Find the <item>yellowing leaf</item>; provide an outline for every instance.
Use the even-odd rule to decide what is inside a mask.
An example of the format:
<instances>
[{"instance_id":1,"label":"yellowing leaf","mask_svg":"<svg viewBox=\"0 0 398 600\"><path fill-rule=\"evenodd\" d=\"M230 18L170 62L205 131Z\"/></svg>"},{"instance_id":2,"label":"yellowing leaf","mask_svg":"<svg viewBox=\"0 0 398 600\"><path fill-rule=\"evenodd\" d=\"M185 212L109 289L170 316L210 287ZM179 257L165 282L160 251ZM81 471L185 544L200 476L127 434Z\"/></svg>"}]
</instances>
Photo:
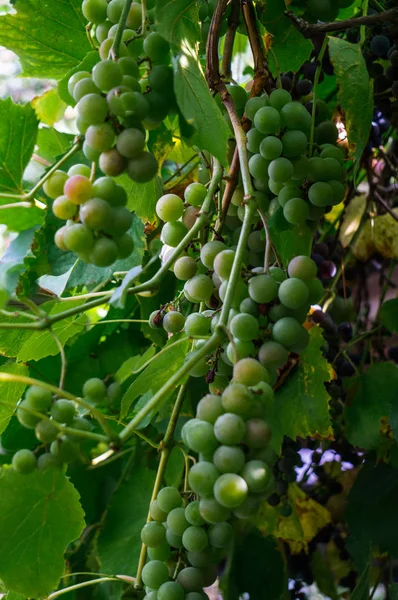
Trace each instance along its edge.
<instances>
[{"instance_id":1,"label":"yellowing leaf","mask_svg":"<svg viewBox=\"0 0 398 600\"><path fill-rule=\"evenodd\" d=\"M53 89L46 92L41 96L37 97L32 100L32 105L35 110L36 114L40 121L50 126L51 126L62 118L67 105L59 96L56 89Z\"/></svg>"}]
</instances>

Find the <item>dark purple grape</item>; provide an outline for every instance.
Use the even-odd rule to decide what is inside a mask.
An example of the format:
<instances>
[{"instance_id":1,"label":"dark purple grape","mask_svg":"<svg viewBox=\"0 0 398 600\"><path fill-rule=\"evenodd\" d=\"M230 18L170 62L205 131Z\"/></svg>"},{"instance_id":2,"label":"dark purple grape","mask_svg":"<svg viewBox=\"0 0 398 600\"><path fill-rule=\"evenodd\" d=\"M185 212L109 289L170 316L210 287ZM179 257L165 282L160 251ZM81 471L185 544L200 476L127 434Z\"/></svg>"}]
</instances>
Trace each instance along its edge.
<instances>
[{"instance_id":1,"label":"dark purple grape","mask_svg":"<svg viewBox=\"0 0 398 600\"><path fill-rule=\"evenodd\" d=\"M288 91L291 91L292 87L292 78L287 75L282 75L281 80L282 88Z\"/></svg>"},{"instance_id":2,"label":"dark purple grape","mask_svg":"<svg viewBox=\"0 0 398 600\"><path fill-rule=\"evenodd\" d=\"M347 342L351 340L353 335L353 329L351 323L345 322L343 322L338 325L338 332L341 338L344 342Z\"/></svg>"},{"instance_id":3,"label":"dark purple grape","mask_svg":"<svg viewBox=\"0 0 398 600\"><path fill-rule=\"evenodd\" d=\"M281 500L281 498L279 494L275 493L272 493L267 499L268 504L273 507L277 506L280 504Z\"/></svg>"},{"instance_id":4,"label":"dark purple grape","mask_svg":"<svg viewBox=\"0 0 398 600\"><path fill-rule=\"evenodd\" d=\"M327 280L333 278L336 274L337 271L336 266L333 262L328 260L329 261L324 261L319 267L319 277L323 280Z\"/></svg>"},{"instance_id":5,"label":"dark purple grape","mask_svg":"<svg viewBox=\"0 0 398 600\"><path fill-rule=\"evenodd\" d=\"M393 82L398 80L398 66L395 66L391 65L386 69L385 74L387 78L390 82Z\"/></svg>"},{"instance_id":6,"label":"dark purple grape","mask_svg":"<svg viewBox=\"0 0 398 600\"><path fill-rule=\"evenodd\" d=\"M297 82L296 87L296 91L299 96L305 96L311 93L312 89L312 83L310 80L306 79L302 79Z\"/></svg>"},{"instance_id":7,"label":"dark purple grape","mask_svg":"<svg viewBox=\"0 0 398 600\"><path fill-rule=\"evenodd\" d=\"M384 92L390 88L390 83L386 76L384 74L379 76L374 79L374 90L375 94L379 94Z\"/></svg>"}]
</instances>

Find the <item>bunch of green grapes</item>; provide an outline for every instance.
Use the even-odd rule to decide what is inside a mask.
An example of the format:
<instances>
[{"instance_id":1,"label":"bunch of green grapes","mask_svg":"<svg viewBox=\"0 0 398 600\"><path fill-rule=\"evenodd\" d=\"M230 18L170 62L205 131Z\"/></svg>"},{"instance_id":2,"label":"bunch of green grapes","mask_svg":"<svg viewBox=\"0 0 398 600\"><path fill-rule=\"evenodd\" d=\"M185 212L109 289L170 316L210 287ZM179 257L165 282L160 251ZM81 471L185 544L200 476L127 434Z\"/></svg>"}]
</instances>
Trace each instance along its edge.
<instances>
[{"instance_id":1,"label":"bunch of green grapes","mask_svg":"<svg viewBox=\"0 0 398 600\"><path fill-rule=\"evenodd\" d=\"M50 468L58 468L76 461L83 455L80 444L84 438L83 432L90 432L94 426L89 414L79 417L75 401L54 397L50 391L43 387L34 385L28 388L24 397L17 406L16 415L19 422L25 428L34 430L37 440L38 446L34 451L27 449L18 450L12 457L12 468L20 474L29 474L36 469L43 470ZM121 393L120 386L117 382L112 383L107 387L103 381L97 378L91 378L84 383L82 394L86 402L94 406L106 402L112 409L120 400Z\"/></svg>"},{"instance_id":2,"label":"bunch of green grapes","mask_svg":"<svg viewBox=\"0 0 398 600\"><path fill-rule=\"evenodd\" d=\"M255 188L265 196L263 202L267 203L271 213L280 205L283 209L283 215L287 222L293 225L300 225L309 220L318 220L335 205L340 203L345 197L344 170L345 152L337 146L338 130L335 124L330 120L317 121L314 133L314 151L311 158L307 157L311 132L312 118L306 107L298 102L293 102L290 93L283 89L276 89L269 95L249 99L245 108L246 116L254 123L247 135L247 146L250 153L249 166Z\"/></svg>"},{"instance_id":3,"label":"bunch of green grapes","mask_svg":"<svg viewBox=\"0 0 398 600\"><path fill-rule=\"evenodd\" d=\"M55 234L55 243L62 251L74 251L82 261L101 267L109 266L119 259L126 258L130 255L134 247L133 239L128 232L132 224L133 216L126 206L127 202L127 195L123 187L117 184L111 177L105 176L91 182L90 175L90 169L85 165L74 165L67 173L58 170L44 183L44 192L53 199L52 210L56 217L66 221L65 225L60 227Z\"/></svg>"}]
</instances>

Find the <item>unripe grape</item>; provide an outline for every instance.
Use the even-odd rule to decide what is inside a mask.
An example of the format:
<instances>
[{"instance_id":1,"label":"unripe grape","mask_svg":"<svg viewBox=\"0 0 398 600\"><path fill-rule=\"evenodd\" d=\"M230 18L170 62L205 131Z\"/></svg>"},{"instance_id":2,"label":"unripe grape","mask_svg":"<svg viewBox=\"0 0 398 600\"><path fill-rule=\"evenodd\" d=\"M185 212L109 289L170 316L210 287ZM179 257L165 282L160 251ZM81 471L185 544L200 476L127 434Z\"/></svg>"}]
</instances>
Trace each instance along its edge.
<instances>
[{"instance_id":1,"label":"unripe grape","mask_svg":"<svg viewBox=\"0 0 398 600\"><path fill-rule=\"evenodd\" d=\"M181 331L184 327L185 321L185 317L180 312L176 311L171 311L166 313L163 319L163 326L165 330L169 333L177 333Z\"/></svg>"},{"instance_id":2,"label":"unripe grape","mask_svg":"<svg viewBox=\"0 0 398 600\"><path fill-rule=\"evenodd\" d=\"M246 415L252 406L252 395L247 387L239 383L232 383L223 391L222 398L222 407L226 413L234 413L240 415Z\"/></svg>"},{"instance_id":3,"label":"unripe grape","mask_svg":"<svg viewBox=\"0 0 398 600\"><path fill-rule=\"evenodd\" d=\"M51 453L63 463L72 463L78 458L79 454L79 446L71 441L66 437L63 436L51 443L50 449Z\"/></svg>"},{"instance_id":4,"label":"unripe grape","mask_svg":"<svg viewBox=\"0 0 398 600\"><path fill-rule=\"evenodd\" d=\"M103 152L109 150L113 146L115 139L115 133L114 129L111 124L107 123L102 123L98 125L93 125L89 126L86 132L85 137L88 145L93 149L99 152Z\"/></svg>"},{"instance_id":5,"label":"unripe grape","mask_svg":"<svg viewBox=\"0 0 398 600\"><path fill-rule=\"evenodd\" d=\"M261 142L259 148L260 153L262 157L268 161L271 161L281 156L283 149L282 143L280 139L274 136L266 136Z\"/></svg>"},{"instance_id":6,"label":"unripe grape","mask_svg":"<svg viewBox=\"0 0 398 600\"><path fill-rule=\"evenodd\" d=\"M117 245L114 240L105 237L101 237L96 239L92 248L90 252L90 260L95 266L102 267L108 267L116 261L118 257L118 249Z\"/></svg>"},{"instance_id":7,"label":"unripe grape","mask_svg":"<svg viewBox=\"0 0 398 600\"><path fill-rule=\"evenodd\" d=\"M239 475L232 473L225 473L218 478L214 485L214 495L216 500L223 506L230 509L232 508L236 508L243 503L247 496L248 492L248 487L246 481Z\"/></svg>"},{"instance_id":8,"label":"unripe grape","mask_svg":"<svg viewBox=\"0 0 398 600\"><path fill-rule=\"evenodd\" d=\"M173 509L177 507L181 506L181 497L176 487L168 486L161 489L158 494L156 499L158 506L163 512L168 513Z\"/></svg>"},{"instance_id":9,"label":"unripe grape","mask_svg":"<svg viewBox=\"0 0 398 600\"><path fill-rule=\"evenodd\" d=\"M133 216L127 207L121 206L116 206L111 209L110 217L108 223L103 226L103 230L108 233L114 236L121 236L129 230L133 222Z\"/></svg>"},{"instance_id":10,"label":"unripe grape","mask_svg":"<svg viewBox=\"0 0 398 600\"><path fill-rule=\"evenodd\" d=\"M258 357L260 362L264 367L268 369L281 368L285 365L288 359L289 354L287 350L280 344L276 342L272 341L266 341L260 348Z\"/></svg>"},{"instance_id":11,"label":"unripe grape","mask_svg":"<svg viewBox=\"0 0 398 600\"><path fill-rule=\"evenodd\" d=\"M43 187L44 192L52 199L55 199L63 194L64 186L68 179L68 174L60 170L57 170L44 182Z\"/></svg>"},{"instance_id":12,"label":"unripe grape","mask_svg":"<svg viewBox=\"0 0 398 600\"><path fill-rule=\"evenodd\" d=\"M235 257L235 250L223 250L215 256L213 266L215 272L221 280L228 279L231 273L232 268Z\"/></svg>"},{"instance_id":13,"label":"unripe grape","mask_svg":"<svg viewBox=\"0 0 398 600\"><path fill-rule=\"evenodd\" d=\"M83 253L89 251L92 247L94 242L94 238L92 233L90 229L83 224L77 223L66 227L64 234L64 242L66 247L70 250L76 252Z\"/></svg>"},{"instance_id":14,"label":"unripe grape","mask_svg":"<svg viewBox=\"0 0 398 600\"><path fill-rule=\"evenodd\" d=\"M132 158L136 157L141 154L144 149L145 145L145 135L138 129L131 128L127 129L120 133L117 139L116 147L121 155L127 158Z\"/></svg>"},{"instance_id":15,"label":"unripe grape","mask_svg":"<svg viewBox=\"0 0 398 600\"><path fill-rule=\"evenodd\" d=\"M186 436L187 443L190 448L196 452L209 452L213 451L217 445L217 442L214 433L214 429L212 424L206 421L195 419L195 422L187 429Z\"/></svg>"},{"instance_id":16,"label":"unripe grape","mask_svg":"<svg viewBox=\"0 0 398 600\"><path fill-rule=\"evenodd\" d=\"M268 101L269 105L276 109L276 110L281 111L284 106L292 101L292 96L287 90L283 89L278 89L271 92Z\"/></svg>"},{"instance_id":17,"label":"unripe grape","mask_svg":"<svg viewBox=\"0 0 398 600\"><path fill-rule=\"evenodd\" d=\"M311 129L312 119L310 115L306 109L301 103L297 102L290 102L281 107L281 119L284 126L289 130L297 130L302 131L305 133L309 133Z\"/></svg>"},{"instance_id":18,"label":"unripe grape","mask_svg":"<svg viewBox=\"0 0 398 600\"><path fill-rule=\"evenodd\" d=\"M235 338L233 342L229 342L226 353L231 365L240 360L249 356L255 353L255 346L251 341L247 342L242 341Z\"/></svg>"},{"instance_id":19,"label":"unripe grape","mask_svg":"<svg viewBox=\"0 0 398 600\"><path fill-rule=\"evenodd\" d=\"M156 521L152 521L143 526L141 533L141 540L145 545L153 548L161 545L165 540L165 530L164 526L160 523Z\"/></svg>"},{"instance_id":20,"label":"unripe grape","mask_svg":"<svg viewBox=\"0 0 398 600\"><path fill-rule=\"evenodd\" d=\"M287 158L281 157L272 161L269 165L268 170L268 174L270 178L274 181L278 183L283 183L289 180L293 175L293 165Z\"/></svg>"},{"instance_id":21,"label":"unripe grape","mask_svg":"<svg viewBox=\"0 0 398 600\"><path fill-rule=\"evenodd\" d=\"M281 119L278 110L277 110L271 106L267 106L259 109L256 113L254 117L254 126L260 133L265 134L274 134L279 132L280 127L281 123Z\"/></svg>"},{"instance_id":22,"label":"unripe grape","mask_svg":"<svg viewBox=\"0 0 398 600\"><path fill-rule=\"evenodd\" d=\"M259 460L251 460L246 463L242 471L241 475L245 480L248 486L249 492L254 493L260 493L264 491L269 483L271 479L272 475L271 469L263 462Z\"/></svg>"},{"instance_id":23,"label":"unripe grape","mask_svg":"<svg viewBox=\"0 0 398 600\"><path fill-rule=\"evenodd\" d=\"M145 585L155 590L159 589L162 584L169 580L169 575L167 567L163 562L157 560L153 560L144 565L142 572L142 579ZM115 0L112 0L113 3Z\"/></svg>"},{"instance_id":24,"label":"unripe grape","mask_svg":"<svg viewBox=\"0 0 398 600\"><path fill-rule=\"evenodd\" d=\"M157 174L159 165L155 157L149 152L143 151L134 158L130 159L127 166L127 173L132 180L140 183L144 183L153 179Z\"/></svg>"},{"instance_id":25,"label":"unripe grape","mask_svg":"<svg viewBox=\"0 0 398 600\"><path fill-rule=\"evenodd\" d=\"M209 269L213 269L215 257L222 251L226 248L224 243L217 240L212 241L208 242L201 248L200 255L201 261L205 267Z\"/></svg>"},{"instance_id":26,"label":"unripe grape","mask_svg":"<svg viewBox=\"0 0 398 600\"><path fill-rule=\"evenodd\" d=\"M210 319L203 315L199 313L191 313L187 318L185 322L185 331L188 336L192 337L205 336L209 334L210 328Z\"/></svg>"},{"instance_id":27,"label":"unripe grape","mask_svg":"<svg viewBox=\"0 0 398 600\"><path fill-rule=\"evenodd\" d=\"M156 212L159 218L166 222L177 221L183 215L184 211L184 206L182 201L180 197L174 194L165 194L157 201L156 208Z\"/></svg>"},{"instance_id":28,"label":"unripe grape","mask_svg":"<svg viewBox=\"0 0 398 600\"><path fill-rule=\"evenodd\" d=\"M263 107L267 105L267 97L265 94L261 96L249 98L245 105L244 111L249 120L253 121L255 115L258 110Z\"/></svg>"},{"instance_id":29,"label":"unripe grape","mask_svg":"<svg viewBox=\"0 0 398 600\"><path fill-rule=\"evenodd\" d=\"M165 521L167 517L167 513L160 509L159 505L157 500L155 500L151 503L150 508L150 514L152 518L156 521L163 522Z\"/></svg>"},{"instance_id":30,"label":"unripe grape","mask_svg":"<svg viewBox=\"0 0 398 600\"><path fill-rule=\"evenodd\" d=\"M260 362L253 358L248 357L242 359L235 363L233 371L234 380L236 383L240 383L246 386L254 386L262 381L269 382L269 375L267 371L260 363Z\"/></svg>"},{"instance_id":31,"label":"unripe grape","mask_svg":"<svg viewBox=\"0 0 398 600\"><path fill-rule=\"evenodd\" d=\"M111 217L111 207L105 200L98 198L92 198L82 205L79 213L81 221L92 230L101 230L105 228Z\"/></svg>"},{"instance_id":32,"label":"unripe grape","mask_svg":"<svg viewBox=\"0 0 398 600\"><path fill-rule=\"evenodd\" d=\"M120 154L116 148L111 149L101 153L99 159L99 166L102 171L108 176L115 177L123 173L126 167L127 162L125 158Z\"/></svg>"},{"instance_id":33,"label":"unripe grape","mask_svg":"<svg viewBox=\"0 0 398 600\"><path fill-rule=\"evenodd\" d=\"M74 175L68 179L65 183L64 188L64 193L68 200L73 203L78 205L84 203L92 197L93 189L92 183L87 177L80 175Z\"/></svg>"},{"instance_id":34,"label":"unripe grape","mask_svg":"<svg viewBox=\"0 0 398 600\"><path fill-rule=\"evenodd\" d=\"M80 99L76 107L77 114L81 119L89 125L99 124L105 121L108 111L106 99L97 94L90 93Z\"/></svg>"},{"instance_id":35,"label":"unripe grape","mask_svg":"<svg viewBox=\"0 0 398 600\"><path fill-rule=\"evenodd\" d=\"M278 286L275 280L269 275L262 274L251 278L248 283L249 285L249 294L252 300L260 304L267 303L271 302L277 295L278 291Z\"/></svg>"},{"instance_id":36,"label":"unripe grape","mask_svg":"<svg viewBox=\"0 0 398 600\"><path fill-rule=\"evenodd\" d=\"M261 497L252 495L249 494L245 501L236 509L233 512L234 516L235 516L239 519L249 519L253 517L256 513L260 507Z\"/></svg>"},{"instance_id":37,"label":"unripe grape","mask_svg":"<svg viewBox=\"0 0 398 600\"><path fill-rule=\"evenodd\" d=\"M183 548L182 540L182 536L179 536L171 532L169 528L167 528L166 531L166 539L168 543L172 548L176 548L181 549Z\"/></svg>"},{"instance_id":38,"label":"unripe grape","mask_svg":"<svg viewBox=\"0 0 398 600\"><path fill-rule=\"evenodd\" d=\"M193 258L186 256L178 258L174 265L174 274L178 280L186 281L192 278L196 274L197 270L197 263Z\"/></svg>"},{"instance_id":39,"label":"unripe grape","mask_svg":"<svg viewBox=\"0 0 398 600\"><path fill-rule=\"evenodd\" d=\"M242 341L250 341L256 338L259 334L259 323L257 319L253 316L249 314L245 313L241 313L233 317L233 318L230 324L230 329L233 336L238 339Z\"/></svg>"},{"instance_id":40,"label":"unripe grape","mask_svg":"<svg viewBox=\"0 0 398 600\"><path fill-rule=\"evenodd\" d=\"M210 498L202 498L199 503L200 510L200 514L207 523L213 524L224 521L230 517L230 510L220 504L213 498L209 497Z\"/></svg>"},{"instance_id":41,"label":"unripe grape","mask_svg":"<svg viewBox=\"0 0 398 600\"><path fill-rule=\"evenodd\" d=\"M188 206L185 210L183 215L182 220L187 229L191 229L194 225L198 217L200 212L198 208L193 206Z\"/></svg>"},{"instance_id":42,"label":"unripe grape","mask_svg":"<svg viewBox=\"0 0 398 600\"><path fill-rule=\"evenodd\" d=\"M172 247L177 247L184 238L187 233L187 231L185 227L181 221L172 221L164 224L161 235L161 239L163 243L168 245Z\"/></svg>"},{"instance_id":43,"label":"unripe grape","mask_svg":"<svg viewBox=\"0 0 398 600\"><path fill-rule=\"evenodd\" d=\"M100 94L100 91L90 77L79 80L74 87L73 93L73 97L76 103L80 101L81 99L89 94Z\"/></svg>"},{"instance_id":44,"label":"unripe grape","mask_svg":"<svg viewBox=\"0 0 398 600\"><path fill-rule=\"evenodd\" d=\"M167 528L175 535L182 536L185 530L189 527L189 523L185 517L185 507L178 507L173 509L168 513L167 520Z\"/></svg>"},{"instance_id":45,"label":"unripe grape","mask_svg":"<svg viewBox=\"0 0 398 600\"><path fill-rule=\"evenodd\" d=\"M192 298L192 301L197 303L204 302L208 301L214 290L214 286L212 280L207 276L203 274L198 274L186 282L184 286L184 291L186 291L189 297Z\"/></svg>"},{"instance_id":46,"label":"unripe grape","mask_svg":"<svg viewBox=\"0 0 398 600\"><path fill-rule=\"evenodd\" d=\"M185 509L185 516L188 522L193 526L198 527L202 526L205 522L200 513L199 501L194 501L189 503Z\"/></svg>"},{"instance_id":47,"label":"unripe grape","mask_svg":"<svg viewBox=\"0 0 398 600\"><path fill-rule=\"evenodd\" d=\"M59 468L61 465L60 461L52 454L47 452L43 454L37 459L37 467L39 471L44 471L50 468Z\"/></svg>"},{"instance_id":48,"label":"unripe grape","mask_svg":"<svg viewBox=\"0 0 398 600\"><path fill-rule=\"evenodd\" d=\"M37 462L36 457L32 451L27 449L21 449L15 453L12 459L12 466L15 471L22 474L29 474L35 470Z\"/></svg>"},{"instance_id":49,"label":"unripe grape","mask_svg":"<svg viewBox=\"0 0 398 600\"><path fill-rule=\"evenodd\" d=\"M40 412L31 405L29 400L24 399L19 405L17 409L17 418L20 424L29 429L34 429L39 422L41 421L41 417L38 417L30 413L29 410L35 410L38 412Z\"/></svg>"},{"instance_id":50,"label":"unripe grape","mask_svg":"<svg viewBox=\"0 0 398 600\"><path fill-rule=\"evenodd\" d=\"M289 349L296 341L296 340L300 338L301 334L302 327L299 322L295 319L291 317L284 317L275 322L272 332L273 339Z\"/></svg>"},{"instance_id":51,"label":"unripe grape","mask_svg":"<svg viewBox=\"0 0 398 600\"><path fill-rule=\"evenodd\" d=\"M202 498L210 498L213 494L213 486L219 476L219 473L214 464L206 461L201 461L197 463L190 469L188 477L188 482L191 489ZM202 517L206 519L201 510Z\"/></svg>"},{"instance_id":52,"label":"unripe grape","mask_svg":"<svg viewBox=\"0 0 398 600\"><path fill-rule=\"evenodd\" d=\"M47 420L43 420L36 424L35 430L35 434L38 440L46 444L50 443L57 438L59 433L59 429L54 425L52 421Z\"/></svg>"},{"instance_id":53,"label":"unripe grape","mask_svg":"<svg viewBox=\"0 0 398 600\"><path fill-rule=\"evenodd\" d=\"M54 402L51 408L51 415L56 422L64 424L69 424L73 419L75 415L75 406L73 402L69 400L63 399L59 399Z\"/></svg>"},{"instance_id":54,"label":"unripe grape","mask_svg":"<svg viewBox=\"0 0 398 600\"><path fill-rule=\"evenodd\" d=\"M106 20L107 12L107 4L106 0L83 0L82 7L82 12L85 18L92 23L98 24Z\"/></svg>"},{"instance_id":55,"label":"unripe grape","mask_svg":"<svg viewBox=\"0 0 398 600\"><path fill-rule=\"evenodd\" d=\"M166 539L166 534L165 536L164 542L154 548L148 547L147 553L149 559L154 560L159 560L165 562L169 560L171 556L171 549ZM162 526L164 530L164 526L162 525Z\"/></svg>"},{"instance_id":56,"label":"unripe grape","mask_svg":"<svg viewBox=\"0 0 398 600\"><path fill-rule=\"evenodd\" d=\"M93 149L85 142L83 143L83 147L82 149L85 156L90 162L98 162L100 155L100 153L99 153ZM82 131L83 130L79 130L84 133L88 127Z\"/></svg>"},{"instance_id":57,"label":"unripe grape","mask_svg":"<svg viewBox=\"0 0 398 600\"><path fill-rule=\"evenodd\" d=\"M169 44L159 33L155 32L150 32L144 40L144 51L147 56L154 62L158 62L162 60L168 53L170 48Z\"/></svg>"},{"instance_id":58,"label":"unripe grape","mask_svg":"<svg viewBox=\"0 0 398 600\"><path fill-rule=\"evenodd\" d=\"M215 436L220 443L226 445L235 445L241 443L245 434L246 426L245 428L245 423L241 417L232 413L226 413L217 418L214 427L214 432Z\"/></svg>"},{"instance_id":59,"label":"unripe grape","mask_svg":"<svg viewBox=\"0 0 398 600\"><path fill-rule=\"evenodd\" d=\"M272 433L270 428L264 420L258 418L249 419L246 423L246 432L245 436L244 441L247 446L252 449L261 449L267 446L271 438Z\"/></svg>"},{"instance_id":60,"label":"unripe grape","mask_svg":"<svg viewBox=\"0 0 398 600\"><path fill-rule=\"evenodd\" d=\"M187 551L196 552L201 552L207 547L208 543L208 539L207 532L201 527L193 526L189 526L184 532L182 536L182 540L183 544Z\"/></svg>"},{"instance_id":61,"label":"unripe grape","mask_svg":"<svg viewBox=\"0 0 398 600\"><path fill-rule=\"evenodd\" d=\"M67 173L69 177L73 176L74 175L82 175L88 178L90 178L91 172L91 168L84 164L75 164L70 167Z\"/></svg>"},{"instance_id":62,"label":"unripe grape","mask_svg":"<svg viewBox=\"0 0 398 600\"><path fill-rule=\"evenodd\" d=\"M269 177L268 176L268 169L271 162L267 160L260 154L255 154L249 158L249 170L252 177L260 181L267 181ZM244 207L240 205L239 209L244 212ZM238 209L238 216L240 213Z\"/></svg>"},{"instance_id":63,"label":"unripe grape","mask_svg":"<svg viewBox=\"0 0 398 600\"><path fill-rule=\"evenodd\" d=\"M81 417L76 417L70 422L70 427L76 430L81 431L91 431L91 426L90 422L86 419ZM73 434L74 433L68 433L67 437L70 441L78 443L82 441L83 436L81 436L77 433Z\"/></svg>"},{"instance_id":64,"label":"unripe grape","mask_svg":"<svg viewBox=\"0 0 398 600\"><path fill-rule=\"evenodd\" d=\"M68 90L69 94L73 97L74 88L78 82L86 78L90 78L91 74L87 71L78 71L71 76L68 81Z\"/></svg>"},{"instance_id":65,"label":"unripe grape","mask_svg":"<svg viewBox=\"0 0 398 600\"><path fill-rule=\"evenodd\" d=\"M287 201L283 208L283 213L285 218L288 223L295 225L300 225L304 223L310 214L310 209L307 203L303 199L299 198L294 198Z\"/></svg>"},{"instance_id":66,"label":"unripe grape","mask_svg":"<svg viewBox=\"0 0 398 600\"><path fill-rule=\"evenodd\" d=\"M105 384L101 379L97 378L90 378L84 383L83 388L83 396L87 396L91 399L100 402L105 398L107 391Z\"/></svg>"},{"instance_id":67,"label":"unripe grape","mask_svg":"<svg viewBox=\"0 0 398 600\"><path fill-rule=\"evenodd\" d=\"M205 198L207 194L207 188L203 184L194 182L187 186L184 192L184 197L186 202L192 206L199 207L202 205Z\"/></svg>"},{"instance_id":68,"label":"unripe grape","mask_svg":"<svg viewBox=\"0 0 398 600\"><path fill-rule=\"evenodd\" d=\"M25 395L25 399L31 407L39 412L47 411L51 404L52 400L52 393L47 389L38 385L31 385L27 390Z\"/></svg>"},{"instance_id":69,"label":"unripe grape","mask_svg":"<svg viewBox=\"0 0 398 600\"><path fill-rule=\"evenodd\" d=\"M65 243L65 238L64 240L66 229L67 231L67 227L66 225L57 230L54 236L54 240L55 244L59 249L63 251L67 251L69 249L68 248Z\"/></svg>"},{"instance_id":70,"label":"unripe grape","mask_svg":"<svg viewBox=\"0 0 398 600\"><path fill-rule=\"evenodd\" d=\"M226 521L212 525L209 529L208 536L210 545L216 548L227 548L231 543L233 539L233 531L232 527L229 523L225 522Z\"/></svg>"},{"instance_id":71,"label":"unripe grape","mask_svg":"<svg viewBox=\"0 0 398 600\"><path fill-rule=\"evenodd\" d=\"M278 295L280 300L284 306L293 310L301 308L307 303L309 295L308 287L306 285L301 279L295 278L290 278L281 283L279 288Z\"/></svg>"},{"instance_id":72,"label":"unripe grape","mask_svg":"<svg viewBox=\"0 0 398 600\"><path fill-rule=\"evenodd\" d=\"M208 394L199 401L197 408L197 413L198 419L214 424L218 417L223 414L223 410L220 397L212 394Z\"/></svg>"},{"instance_id":73,"label":"unripe grape","mask_svg":"<svg viewBox=\"0 0 398 600\"><path fill-rule=\"evenodd\" d=\"M282 140L283 148L283 155L288 158L295 158L301 155L306 153L308 143L308 139L305 133L301 131L297 130L291 130L286 132L283 136Z\"/></svg>"},{"instance_id":74,"label":"unripe grape","mask_svg":"<svg viewBox=\"0 0 398 600\"><path fill-rule=\"evenodd\" d=\"M126 233L121 236L114 238L114 242L116 243L118 251L118 258L123 259L128 258L131 254L135 246L133 238L128 234Z\"/></svg>"},{"instance_id":75,"label":"unripe grape","mask_svg":"<svg viewBox=\"0 0 398 600\"><path fill-rule=\"evenodd\" d=\"M237 446L231 446L221 445L215 452L213 456L213 461L215 465L220 473L239 473L245 465L245 455L242 449Z\"/></svg>"}]
</instances>

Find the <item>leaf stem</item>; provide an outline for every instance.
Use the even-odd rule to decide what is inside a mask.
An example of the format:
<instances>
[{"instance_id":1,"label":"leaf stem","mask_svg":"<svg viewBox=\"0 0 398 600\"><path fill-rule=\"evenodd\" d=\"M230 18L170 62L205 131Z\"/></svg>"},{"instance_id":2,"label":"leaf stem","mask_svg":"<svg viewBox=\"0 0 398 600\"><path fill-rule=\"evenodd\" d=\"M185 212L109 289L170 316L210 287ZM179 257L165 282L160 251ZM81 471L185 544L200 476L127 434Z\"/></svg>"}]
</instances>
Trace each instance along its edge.
<instances>
[{"instance_id":1,"label":"leaf stem","mask_svg":"<svg viewBox=\"0 0 398 600\"><path fill-rule=\"evenodd\" d=\"M132 0L125 0L125 2L120 18L117 29L116 35L113 42L110 52L111 57L115 60L119 58L120 45L122 42L123 33L126 27L126 24L130 9L132 4Z\"/></svg>"},{"instance_id":2,"label":"leaf stem","mask_svg":"<svg viewBox=\"0 0 398 600\"><path fill-rule=\"evenodd\" d=\"M167 352L170 348L189 340L191 338L187 337L182 337L180 339L165 346L161 351L154 355L149 359L135 371L131 372L131 375L136 375L143 371L150 364L157 358Z\"/></svg>"},{"instance_id":3,"label":"leaf stem","mask_svg":"<svg viewBox=\"0 0 398 600\"><path fill-rule=\"evenodd\" d=\"M64 385L65 378L67 365L66 356L64 348L59 338L52 330L53 329L49 329L49 333L53 338L57 345L60 353L61 363L61 371L59 383L59 388L62 389Z\"/></svg>"},{"instance_id":4,"label":"leaf stem","mask_svg":"<svg viewBox=\"0 0 398 600\"><path fill-rule=\"evenodd\" d=\"M360 28L360 45L362 46L366 40L366 25L362 24ZM369 0L363 0L362 11L363 16L367 17L368 13L369 5Z\"/></svg>"}]
</instances>

